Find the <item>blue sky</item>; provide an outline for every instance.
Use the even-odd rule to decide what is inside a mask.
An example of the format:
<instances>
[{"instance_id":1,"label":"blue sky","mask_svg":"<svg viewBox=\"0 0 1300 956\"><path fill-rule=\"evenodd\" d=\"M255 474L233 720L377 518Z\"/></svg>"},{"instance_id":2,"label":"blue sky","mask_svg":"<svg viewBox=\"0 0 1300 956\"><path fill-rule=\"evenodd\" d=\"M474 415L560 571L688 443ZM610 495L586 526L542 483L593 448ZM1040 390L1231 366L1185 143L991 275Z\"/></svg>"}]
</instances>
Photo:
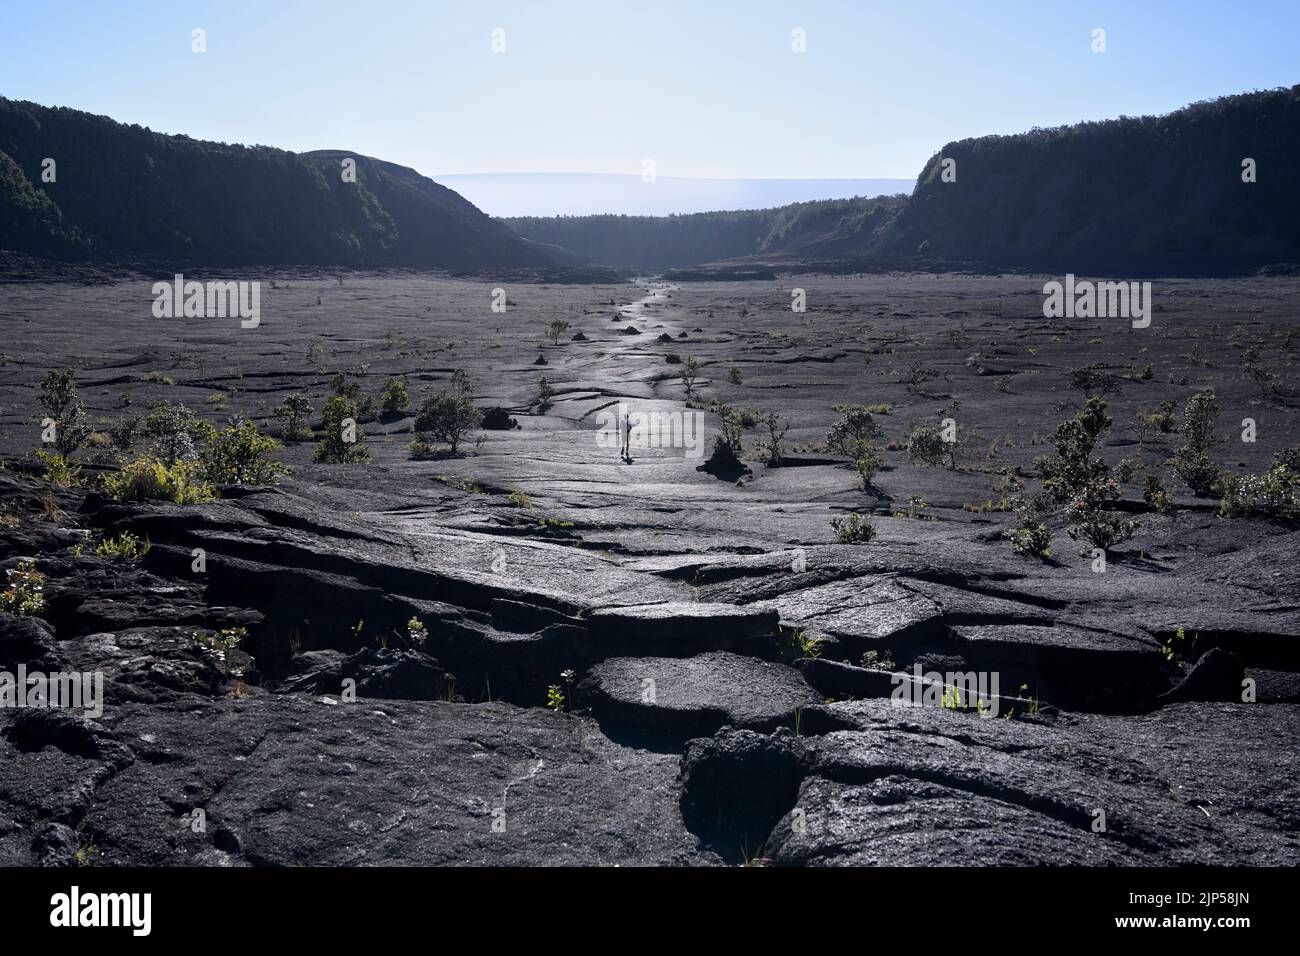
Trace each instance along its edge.
<instances>
[{"instance_id":1,"label":"blue sky","mask_svg":"<svg viewBox=\"0 0 1300 956\"><path fill-rule=\"evenodd\" d=\"M912 177L932 153L951 139L1117 116L1164 112L1200 98L1300 83L1300 0L1061 2L1055 0L779 2L714 0L647 2L438 2L434 0L283 0L32 2L6 0L0 37L0 95L80 108L167 132L295 149L342 148L394 160L429 174L491 172L640 172L642 159L653 158L660 176L763 177ZM207 30L207 53L191 52L192 28ZM1092 28L1107 30L1107 52L1090 51ZM791 30L806 30L807 53L791 52ZM491 52L491 31L505 29L506 53Z\"/></svg>"}]
</instances>

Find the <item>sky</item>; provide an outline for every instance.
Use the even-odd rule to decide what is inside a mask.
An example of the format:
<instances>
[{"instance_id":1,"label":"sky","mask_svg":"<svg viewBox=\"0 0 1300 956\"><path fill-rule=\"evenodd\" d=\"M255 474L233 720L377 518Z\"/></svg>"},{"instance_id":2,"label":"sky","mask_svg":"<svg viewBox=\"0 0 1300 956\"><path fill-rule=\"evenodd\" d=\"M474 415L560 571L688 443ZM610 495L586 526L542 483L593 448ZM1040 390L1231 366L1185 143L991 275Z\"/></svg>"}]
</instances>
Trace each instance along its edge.
<instances>
[{"instance_id":1,"label":"sky","mask_svg":"<svg viewBox=\"0 0 1300 956\"><path fill-rule=\"evenodd\" d=\"M650 159L658 176L738 178L910 178L947 142L972 136L1164 111L1221 94L1300 84L1300 0L1061 2L1054 0L804 0L784 3L761 0L472 2L425 0L132 0L0 0L0 95L81 109L165 132L297 150L339 148L398 162L427 174L531 172L641 173ZM192 51L194 28L205 30L206 53ZM1105 53L1093 53L1093 29L1105 29ZM794 30L803 30L805 52L794 52Z\"/></svg>"}]
</instances>

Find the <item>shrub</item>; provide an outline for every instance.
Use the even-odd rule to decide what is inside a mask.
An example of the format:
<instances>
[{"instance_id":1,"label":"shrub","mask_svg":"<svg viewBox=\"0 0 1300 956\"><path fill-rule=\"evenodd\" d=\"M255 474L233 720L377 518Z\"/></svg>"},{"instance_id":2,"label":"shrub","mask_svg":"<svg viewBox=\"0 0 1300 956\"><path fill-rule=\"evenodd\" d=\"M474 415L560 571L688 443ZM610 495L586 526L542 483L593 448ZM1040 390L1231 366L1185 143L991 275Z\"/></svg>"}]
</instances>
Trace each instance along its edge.
<instances>
[{"instance_id":1,"label":"shrub","mask_svg":"<svg viewBox=\"0 0 1300 956\"><path fill-rule=\"evenodd\" d=\"M20 561L16 567L7 571L7 587L0 594L0 610L16 615L25 616L39 615L45 609L45 599L43 591L47 576L35 569L35 559L25 559Z\"/></svg>"},{"instance_id":2,"label":"shrub","mask_svg":"<svg viewBox=\"0 0 1300 956\"><path fill-rule=\"evenodd\" d=\"M1097 443L1112 421L1105 411L1106 403L1098 397L1091 397L1074 419L1061 423L1057 426L1053 440L1056 450L1055 454L1038 457L1034 464L1043 479L1044 492L1052 502L1064 502L1078 499L1085 491L1108 478L1108 468L1102 460L1092 456Z\"/></svg>"},{"instance_id":3,"label":"shrub","mask_svg":"<svg viewBox=\"0 0 1300 956\"><path fill-rule=\"evenodd\" d=\"M58 455L66 459L84 444L92 430L74 380L74 369L50 370L40 386L39 402L54 425L53 445Z\"/></svg>"},{"instance_id":4,"label":"shrub","mask_svg":"<svg viewBox=\"0 0 1300 956\"><path fill-rule=\"evenodd\" d=\"M43 468L42 479L51 484L64 487L80 483L81 468L63 455L37 450L36 455Z\"/></svg>"},{"instance_id":5,"label":"shrub","mask_svg":"<svg viewBox=\"0 0 1300 956\"><path fill-rule=\"evenodd\" d=\"M872 413L865 405L837 405L834 410L842 413L841 419L834 424L828 433L826 439L827 448L834 453L853 458L859 442L878 443L883 436L883 432L875 422Z\"/></svg>"},{"instance_id":6,"label":"shrub","mask_svg":"<svg viewBox=\"0 0 1300 956\"><path fill-rule=\"evenodd\" d=\"M514 491L508 497L509 502L513 507L525 509L529 509L533 507L532 499L526 492L520 491Z\"/></svg>"},{"instance_id":7,"label":"shrub","mask_svg":"<svg viewBox=\"0 0 1300 956\"><path fill-rule=\"evenodd\" d=\"M357 411L351 399L341 395L336 395L327 401L322 411L322 438L314 455L314 461L326 463L354 463L368 461L369 453L363 442L357 440Z\"/></svg>"},{"instance_id":8,"label":"shrub","mask_svg":"<svg viewBox=\"0 0 1300 956\"><path fill-rule=\"evenodd\" d=\"M715 452L739 461L743 450L743 436L745 431L757 425L757 417L752 410L716 402L711 410L721 418L719 432L715 439Z\"/></svg>"},{"instance_id":9,"label":"shrub","mask_svg":"<svg viewBox=\"0 0 1300 956\"><path fill-rule=\"evenodd\" d=\"M119 501L159 500L184 505L210 500L213 496L211 487L197 477L197 468L193 463L181 461L168 463L156 458L143 457L124 466L118 474L108 476L104 481L105 492L112 498Z\"/></svg>"},{"instance_id":10,"label":"shrub","mask_svg":"<svg viewBox=\"0 0 1300 956\"><path fill-rule=\"evenodd\" d=\"M550 408L552 404L552 399L555 393L546 376L541 376L538 383L538 393L536 401L539 408L543 412Z\"/></svg>"},{"instance_id":11,"label":"shrub","mask_svg":"<svg viewBox=\"0 0 1300 956\"><path fill-rule=\"evenodd\" d=\"M313 411L313 407L308 397L301 393L291 393L273 411L282 421L280 432L283 440L290 441L306 441L313 436L306 423Z\"/></svg>"},{"instance_id":12,"label":"shrub","mask_svg":"<svg viewBox=\"0 0 1300 956\"><path fill-rule=\"evenodd\" d=\"M570 321L561 319L555 319L550 322L547 327L547 333L551 338L554 345L558 346L559 337L571 327Z\"/></svg>"},{"instance_id":13,"label":"shrub","mask_svg":"<svg viewBox=\"0 0 1300 956\"><path fill-rule=\"evenodd\" d=\"M1257 515L1285 519L1300 519L1300 473L1282 460L1276 460L1273 466L1267 471L1258 475L1224 476L1224 492L1220 512L1224 515Z\"/></svg>"},{"instance_id":14,"label":"shrub","mask_svg":"<svg viewBox=\"0 0 1300 956\"><path fill-rule=\"evenodd\" d=\"M413 616L407 623L407 629L408 637L412 643L421 646L425 644L428 638L429 634L427 627L417 618Z\"/></svg>"},{"instance_id":15,"label":"shrub","mask_svg":"<svg viewBox=\"0 0 1300 956\"><path fill-rule=\"evenodd\" d=\"M1082 367L1072 368L1067 372L1067 380L1070 386L1088 396L1101 396L1119 391L1119 381L1114 375L1106 371L1104 366L1099 363L1093 363Z\"/></svg>"},{"instance_id":16,"label":"shrub","mask_svg":"<svg viewBox=\"0 0 1300 956\"><path fill-rule=\"evenodd\" d=\"M456 454L460 443L467 433L481 425L481 413L472 403L467 394L457 390L441 392L425 401L413 425L422 440L432 439L448 445L451 453Z\"/></svg>"},{"instance_id":17,"label":"shrub","mask_svg":"<svg viewBox=\"0 0 1300 956\"><path fill-rule=\"evenodd\" d=\"M404 382L393 376L387 382L381 394L380 401L382 410L386 413L397 413L409 407L411 402L408 390Z\"/></svg>"},{"instance_id":18,"label":"shrub","mask_svg":"<svg viewBox=\"0 0 1300 956\"><path fill-rule=\"evenodd\" d=\"M1094 482L1079 490L1078 496L1072 503L1067 514L1072 526L1066 530L1072 539L1086 541L1096 548L1107 550L1115 545L1133 537L1139 526L1136 521L1122 517L1107 506L1119 498L1118 485L1113 479L1105 478Z\"/></svg>"},{"instance_id":19,"label":"shrub","mask_svg":"<svg viewBox=\"0 0 1300 956\"><path fill-rule=\"evenodd\" d=\"M774 413L770 413L762 419L762 423L767 427L769 436L767 444L768 458L769 462L779 462L784 456L784 437L789 427L789 421Z\"/></svg>"},{"instance_id":20,"label":"shrub","mask_svg":"<svg viewBox=\"0 0 1300 956\"><path fill-rule=\"evenodd\" d=\"M212 483L228 485L273 485L287 469L281 464L269 459L269 455L279 446L270 437L261 435L256 425L249 421L235 421L231 426L214 433L208 445L201 453L201 465L204 478Z\"/></svg>"},{"instance_id":21,"label":"shrub","mask_svg":"<svg viewBox=\"0 0 1300 956\"><path fill-rule=\"evenodd\" d=\"M1179 433L1184 443L1175 450L1172 460L1172 466L1175 473L1195 495L1202 496L1210 494L1219 482L1219 470L1209 453L1216 441L1214 431L1218 413L1217 400L1214 391L1208 389L1190 397L1186 403L1179 427Z\"/></svg>"},{"instance_id":22,"label":"shrub","mask_svg":"<svg viewBox=\"0 0 1300 956\"><path fill-rule=\"evenodd\" d=\"M1023 523L1020 527L1004 531L1004 536L1010 540L1013 553L1021 555L1027 555L1041 558L1049 556L1052 537L1052 532L1046 524L1040 521Z\"/></svg>"},{"instance_id":23,"label":"shrub","mask_svg":"<svg viewBox=\"0 0 1300 956\"><path fill-rule=\"evenodd\" d=\"M728 368L728 373L729 381L733 384L739 385L743 383L743 377L739 368L733 365Z\"/></svg>"},{"instance_id":24,"label":"shrub","mask_svg":"<svg viewBox=\"0 0 1300 956\"><path fill-rule=\"evenodd\" d=\"M124 531L116 537L106 538L96 547L95 552L96 556L117 560L138 561L142 559L150 548L149 542L141 539L129 531Z\"/></svg>"},{"instance_id":25,"label":"shrub","mask_svg":"<svg viewBox=\"0 0 1300 956\"><path fill-rule=\"evenodd\" d=\"M906 453L910 461L931 466L943 465L945 454L949 459L949 468L955 468L955 442L951 443L944 441L941 429L936 426L917 424L907 438Z\"/></svg>"},{"instance_id":26,"label":"shrub","mask_svg":"<svg viewBox=\"0 0 1300 956\"><path fill-rule=\"evenodd\" d=\"M831 525L840 544L864 544L873 540L876 535L876 529L867 515L860 515L856 513L850 513L844 517L831 519Z\"/></svg>"},{"instance_id":27,"label":"shrub","mask_svg":"<svg viewBox=\"0 0 1300 956\"><path fill-rule=\"evenodd\" d=\"M138 415L133 414L120 420L110 428L109 433L111 444L118 450L124 452L128 451L139 441L145 425L144 419Z\"/></svg>"},{"instance_id":28,"label":"shrub","mask_svg":"<svg viewBox=\"0 0 1300 956\"><path fill-rule=\"evenodd\" d=\"M197 460L200 446L211 438L215 431L214 427L183 405L163 402L152 406L145 420L144 430L150 440L155 457L166 463L191 462Z\"/></svg>"},{"instance_id":29,"label":"shrub","mask_svg":"<svg viewBox=\"0 0 1300 956\"><path fill-rule=\"evenodd\" d=\"M858 474L861 486L864 491L870 488L883 463L873 444L866 440L860 440L855 443L852 453L855 468Z\"/></svg>"},{"instance_id":30,"label":"shrub","mask_svg":"<svg viewBox=\"0 0 1300 956\"><path fill-rule=\"evenodd\" d=\"M695 384L699 370L699 364L697 359L693 356L687 356L679 374L688 400L694 395Z\"/></svg>"},{"instance_id":31,"label":"shrub","mask_svg":"<svg viewBox=\"0 0 1300 956\"><path fill-rule=\"evenodd\" d=\"M1149 475L1145 479L1144 500L1160 514L1171 514L1175 510L1172 499L1159 476Z\"/></svg>"}]
</instances>

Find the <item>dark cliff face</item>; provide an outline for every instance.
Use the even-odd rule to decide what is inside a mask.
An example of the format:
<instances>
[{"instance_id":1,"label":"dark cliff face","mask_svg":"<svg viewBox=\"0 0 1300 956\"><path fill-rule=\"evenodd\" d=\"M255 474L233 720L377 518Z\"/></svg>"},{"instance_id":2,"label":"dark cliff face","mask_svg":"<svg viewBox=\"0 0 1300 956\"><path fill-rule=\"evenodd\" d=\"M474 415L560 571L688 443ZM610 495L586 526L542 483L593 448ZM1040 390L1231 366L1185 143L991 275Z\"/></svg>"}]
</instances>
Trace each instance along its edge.
<instances>
[{"instance_id":1,"label":"dark cliff face","mask_svg":"<svg viewBox=\"0 0 1300 956\"><path fill-rule=\"evenodd\" d=\"M512 267L549 264L546 254L522 241L457 194L404 167L341 151L298 154L267 147L230 145L161 134L78 111L0 99L0 246L24 252L102 256L123 255L179 259L211 264L266 263L378 266ZM345 181L341 161L349 156L356 160L356 181ZM42 177L46 159L54 159L54 182Z\"/></svg>"},{"instance_id":2,"label":"dark cliff face","mask_svg":"<svg viewBox=\"0 0 1300 956\"><path fill-rule=\"evenodd\" d=\"M914 194L882 249L896 255L915 254L924 242L928 255L1058 271L1094 268L1220 272L1300 260L1300 225L1293 213L1300 205L1300 184L1292 173L1300 139L1300 88L1238 95L1193 105L1164 116L1131 118L967 140L947 145L922 169ZM1243 162L1254 159L1256 182L1243 182ZM955 160L955 181L943 181L945 159Z\"/></svg>"}]
</instances>

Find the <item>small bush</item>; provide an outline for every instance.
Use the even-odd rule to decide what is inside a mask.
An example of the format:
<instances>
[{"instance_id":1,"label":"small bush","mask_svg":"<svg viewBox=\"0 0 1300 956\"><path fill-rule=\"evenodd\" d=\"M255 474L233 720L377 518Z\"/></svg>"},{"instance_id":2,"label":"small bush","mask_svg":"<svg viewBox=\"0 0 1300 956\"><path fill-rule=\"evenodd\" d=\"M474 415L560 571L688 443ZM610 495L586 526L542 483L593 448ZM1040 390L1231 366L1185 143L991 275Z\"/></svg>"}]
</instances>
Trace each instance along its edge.
<instances>
[{"instance_id":1,"label":"small bush","mask_svg":"<svg viewBox=\"0 0 1300 956\"><path fill-rule=\"evenodd\" d=\"M1268 471L1256 475L1224 476L1224 493L1220 511L1224 515L1257 515L1288 520L1300 518L1300 473L1279 459Z\"/></svg>"},{"instance_id":2,"label":"small bush","mask_svg":"<svg viewBox=\"0 0 1300 956\"><path fill-rule=\"evenodd\" d=\"M871 411L864 405L838 405L834 409L842 413L841 419L835 423L827 434L826 445L831 452L848 457L854 457L859 442L878 443L883 437L883 432L875 422Z\"/></svg>"},{"instance_id":3,"label":"small bush","mask_svg":"<svg viewBox=\"0 0 1300 956\"><path fill-rule=\"evenodd\" d=\"M213 483L227 485L274 485L287 470L283 465L270 459L270 454L279 446L269 437L261 435L256 425L249 421L237 421L229 427L214 433L209 444L200 454L203 477Z\"/></svg>"},{"instance_id":4,"label":"small bush","mask_svg":"<svg viewBox=\"0 0 1300 956\"><path fill-rule=\"evenodd\" d=\"M508 497L509 502L513 507L525 509L529 509L533 507L533 503L530 496L526 492L520 491L514 491Z\"/></svg>"},{"instance_id":5,"label":"small bush","mask_svg":"<svg viewBox=\"0 0 1300 956\"><path fill-rule=\"evenodd\" d=\"M386 413L395 414L409 407L411 402L408 390L404 382L394 377L388 380L381 394L380 401L382 410Z\"/></svg>"},{"instance_id":6,"label":"small bush","mask_svg":"<svg viewBox=\"0 0 1300 956\"><path fill-rule=\"evenodd\" d=\"M306 441L313 437L306 424L314 409L308 397L301 393L291 393L274 410L274 414L281 419L280 435L284 441Z\"/></svg>"},{"instance_id":7,"label":"small bush","mask_svg":"<svg viewBox=\"0 0 1300 956\"><path fill-rule=\"evenodd\" d=\"M861 487L864 491L869 489L883 464L883 462L876 449L869 441L860 440L855 443L852 453L854 461L854 466L858 474Z\"/></svg>"},{"instance_id":8,"label":"small bush","mask_svg":"<svg viewBox=\"0 0 1300 956\"><path fill-rule=\"evenodd\" d=\"M149 541L144 541L129 531L124 531L116 537L106 538L96 547L95 552L97 556L116 560L137 561L141 560L150 549Z\"/></svg>"},{"instance_id":9,"label":"small bush","mask_svg":"<svg viewBox=\"0 0 1300 956\"><path fill-rule=\"evenodd\" d=\"M414 426L421 439L438 441L448 445L451 454L456 454L460 443L468 432L478 427L481 422L481 413L472 403L467 394L454 390L442 392L426 400L415 421Z\"/></svg>"},{"instance_id":10,"label":"small bush","mask_svg":"<svg viewBox=\"0 0 1300 956\"><path fill-rule=\"evenodd\" d=\"M66 459L84 444L93 429L87 417L74 380L74 370L69 368L49 371L40 387L39 401L46 413L45 417L53 421L54 425L53 445L58 455Z\"/></svg>"},{"instance_id":11,"label":"small bush","mask_svg":"<svg viewBox=\"0 0 1300 956\"><path fill-rule=\"evenodd\" d=\"M24 559L14 568L7 571L7 585L4 591L0 593L0 610L16 615L25 616L39 615L45 608L45 599L43 591L47 576L35 569L35 559Z\"/></svg>"},{"instance_id":12,"label":"small bush","mask_svg":"<svg viewBox=\"0 0 1300 956\"><path fill-rule=\"evenodd\" d=\"M1136 521L1122 517L1107 506L1119 498L1118 485L1113 479L1103 479L1081 490L1067 512L1071 525L1066 531L1072 539L1085 541L1094 547L1106 550L1133 537L1139 526Z\"/></svg>"},{"instance_id":13,"label":"small bush","mask_svg":"<svg viewBox=\"0 0 1300 956\"><path fill-rule=\"evenodd\" d=\"M63 455L37 450L36 455L43 467L42 478L48 483L62 487L79 484L81 475L81 468Z\"/></svg>"},{"instance_id":14,"label":"small bush","mask_svg":"<svg viewBox=\"0 0 1300 956\"><path fill-rule=\"evenodd\" d=\"M1145 479L1144 498L1145 502L1150 505L1160 514L1172 514L1174 510L1173 501L1160 478L1149 474Z\"/></svg>"},{"instance_id":15,"label":"small bush","mask_svg":"<svg viewBox=\"0 0 1300 956\"><path fill-rule=\"evenodd\" d=\"M163 402L152 406L145 419L144 430L150 441L155 457L168 464L179 462L192 462L197 460L201 446L213 437L215 428L184 405Z\"/></svg>"},{"instance_id":16,"label":"small bush","mask_svg":"<svg viewBox=\"0 0 1300 956\"><path fill-rule=\"evenodd\" d=\"M851 513L843 517L831 519L831 525L840 544L863 544L868 543L875 538L877 532L869 517L870 516Z\"/></svg>"},{"instance_id":17,"label":"small bush","mask_svg":"<svg viewBox=\"0 0 1300 956\"><path fill-rule=\"evenodd\" d=\"M1179 428L1183 443L1173 454L1172 465L1175 473L1198 497L1210 494L1218 484L1219 469L1208 453L1216 442L1214 431L1218 413L1218 404L1213 390L1206 390L1192 396L1187 401Z\"/></svg>"},{"instance_id":18,"label":"small bush","mask_svg":"<svg viewBox=\"0 0 1300 956\"><path fill-rule=\"evenodd\" d=\"M906 453L910 461L931 466L941 466L944 462L945 456L948 456L950 463L949 467L955 467L955 448L949 448L950 443L944 441L941 429L935 426L919 424L911 430L906 442Z\"/></svg>"},{"instance_id":19,"label":"small bush","mask_svg":"<svg viewBox=\"0 0 1300 956\"><path fill-rule=\"evenodd\" d=\"M186 505L210 500L213 496L211 487L197 476L197 466L189 462L168 463L156 458L143 457L124 466L118 474L108 476L104 482L105 491L112 499L120 501L136 501L157 500Z\"/></svg>"},{"instance_id":20,"label":"small bush","mask_svg":"<svg viewBox=\"0 0 1300 956\"><path fill-rule=\"evenodd\" d=\"M369 453L363 442L355 437L360 434L357 424L358 413L352 400L345 396L337 395L327 401L322 411L322 438L314 455L314 461L326 463L359 463L369 460Z\"/></svg>"}]
</instances>

